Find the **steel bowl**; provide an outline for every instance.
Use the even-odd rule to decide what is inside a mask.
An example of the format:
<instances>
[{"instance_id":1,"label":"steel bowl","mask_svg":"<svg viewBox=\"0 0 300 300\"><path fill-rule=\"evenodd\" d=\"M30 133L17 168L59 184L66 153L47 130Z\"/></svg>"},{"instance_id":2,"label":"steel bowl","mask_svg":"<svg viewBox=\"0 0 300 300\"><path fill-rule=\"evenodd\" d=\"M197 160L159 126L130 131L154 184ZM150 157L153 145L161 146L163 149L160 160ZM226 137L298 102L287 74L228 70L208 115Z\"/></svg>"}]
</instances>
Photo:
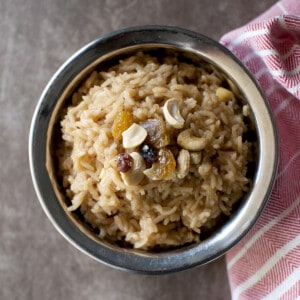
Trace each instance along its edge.
<instances>
[{"instance_id":1,"label":"steel bowl","mask_svg":"<svg viewBox=\"0 0 300 300\"><path fill-rule=\"evenodd\" d=\"M222 255L242 239L253 226L262 211L271 191L276 173L278 156L276 129L269 106L263 93L257 82L244 65L227 49L217 42L203 35L180 28L164 26L142 26L120 30L101 37L84 47L67 60L54 75L44 90L37 105L32 121L29 140L29 156L31 173L34 186L40 202L46 214L59 232L73 245L96 260L116 268L147 274L157 274L168 273L182 270L207 263ZM257 160L252 188L237 208L229 220L203 241L184 247L167 251L155 252L135 250L121 247L100 239L75 215L67 211L66 205L59 195L59 190L55 181L55 174L50 172L52 159L50 150L59 112L76 87L95 68L139 50L148 51L173 51L182 53L189 57L197 63L197 59L204 60L216 66L235 83L243 95L243 100L249 104L252 117L252 123L258 142Z\"/></svg>"}]
</instances>

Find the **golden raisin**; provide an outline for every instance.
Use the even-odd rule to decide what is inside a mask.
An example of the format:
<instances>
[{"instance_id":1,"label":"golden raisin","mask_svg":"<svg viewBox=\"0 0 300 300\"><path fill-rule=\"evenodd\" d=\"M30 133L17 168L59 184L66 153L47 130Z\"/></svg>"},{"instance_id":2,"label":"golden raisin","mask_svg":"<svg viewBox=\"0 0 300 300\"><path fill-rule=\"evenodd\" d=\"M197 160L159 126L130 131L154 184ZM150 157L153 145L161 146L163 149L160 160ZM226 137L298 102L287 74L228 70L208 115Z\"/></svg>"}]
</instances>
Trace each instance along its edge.
<instances>
[{"instance_id":1,"label":"golden raisin","mask_svg":"<svg viewBox=\"0 0 300 300\"><path fill-rule=\"evenodd\" d=\"M112 131L113 136L116 140L121 141L122 139L122 133L130 127L133 123L133 117L132 113L125 111L121 111L117 116L115 120L114 121Z\"/></svg>"},{"instance_id":2,"label":"golden raisin","mask_svg":"<svg viewBox=\"0 0 300 300\"><path fill-rule=\"evenodd\" d=\"M161 148L167 146L170 142L170 136L165 124L163 120L161 119L148 119L144 121L139 124L146 129L148 135L146 139L147 142L156 148Z\"/></svg>"},{"instance_id":3,"label":"golden raisin","mask_svg":"<svg viewBox=\"0 0 300 300\"><path fill-rule=\"evenodd\" d=\"M161 148L158 153L158 160L152 165L151 172L149 177L150 177L156 180L169 179L173 176L171 176L175 170L176 166L176 161L172 153L169 149L165 148Z\"/></svg>"}]
</instances>

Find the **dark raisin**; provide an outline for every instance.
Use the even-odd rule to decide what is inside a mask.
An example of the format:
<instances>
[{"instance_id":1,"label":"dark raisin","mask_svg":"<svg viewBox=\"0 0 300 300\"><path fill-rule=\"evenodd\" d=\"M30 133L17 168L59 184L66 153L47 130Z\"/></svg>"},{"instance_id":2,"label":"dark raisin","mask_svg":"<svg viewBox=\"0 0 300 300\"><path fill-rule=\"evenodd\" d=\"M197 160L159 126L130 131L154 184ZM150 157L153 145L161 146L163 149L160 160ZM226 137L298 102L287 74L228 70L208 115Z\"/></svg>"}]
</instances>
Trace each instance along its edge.
<instances>
[{"instance_id":1,"label":"dark raisin","mask_svg":"<svg viewBox=\"0 0 300 300\"><path fill-rule=\"evenodd\" d=\"M152 165L153 163L157 161L158 157L157 152L157 150L149 144L143 143L140 147L140 153L141 155L144 159L148 167Z\"/></svg>"},{"instance_id":2,"label":"dark raisin","mask_svg":"<svg viewBox=\"0 0 300 300\"><path fill-rule=\"evenodd\" d=\"M127 153L119 153L117 157L117 168L119 171L124 173L130 170L133 164L133 158Z\"/></svg>"}]
</instances>

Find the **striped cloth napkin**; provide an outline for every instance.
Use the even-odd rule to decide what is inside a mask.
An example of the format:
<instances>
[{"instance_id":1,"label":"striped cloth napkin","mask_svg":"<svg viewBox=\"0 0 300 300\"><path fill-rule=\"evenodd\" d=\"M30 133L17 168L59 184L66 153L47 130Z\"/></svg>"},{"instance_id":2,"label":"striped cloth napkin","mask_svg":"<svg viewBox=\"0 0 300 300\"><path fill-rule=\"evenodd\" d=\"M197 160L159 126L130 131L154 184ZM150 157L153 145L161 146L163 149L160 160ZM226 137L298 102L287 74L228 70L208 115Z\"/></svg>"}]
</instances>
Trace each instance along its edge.
<instances>
[{"instance_id":1,"label":"striped cloth napkin","mask_svg":"<svg viewBox=\"0 0 300 300\"><path fill-rule=\"evenodd\" d=\"M267 97L276 120L279 138L280 152L280 162L275 184L270 198L261 216L253 228L239 244L229 251L226 258L230 285L233 299L300 299L300 0L285 0L277 3L266 12L250 23L225 35L220 41L244 62L260 83Z\"/></svg>"}]
</instances>

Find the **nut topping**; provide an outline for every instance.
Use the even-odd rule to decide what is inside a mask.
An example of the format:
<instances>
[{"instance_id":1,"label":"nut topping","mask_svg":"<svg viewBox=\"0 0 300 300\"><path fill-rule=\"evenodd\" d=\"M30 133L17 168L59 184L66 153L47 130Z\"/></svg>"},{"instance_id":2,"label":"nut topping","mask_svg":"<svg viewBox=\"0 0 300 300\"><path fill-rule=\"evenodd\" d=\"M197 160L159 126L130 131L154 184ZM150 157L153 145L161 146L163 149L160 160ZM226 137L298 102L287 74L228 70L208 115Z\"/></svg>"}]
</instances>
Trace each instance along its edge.
<instances>
[{"instance_id":1,"label":"nut topping","mask_svg":"<svg viewBox=\"0 0 300 300\"><path fill-rule=\"evenodd\" d=\"M123 139L123 147L126 149L130 148L134 148L138 146L143 143L146 138L147 134L147 131L141 126L135 123L133 123L129 128L122 133Z\"/></svg>"},{"instance_id":2,"label":"nut topping","mask_svg":"<svg viewBox=\"0 0 300 300\"><path fill-rule=\"evenodd\" d=\"M167 123L171 126L178 129L182 128L184 125L185 120L182 117L180 113L179 106L179 100L175 98L171 98L165 102L163 109L164 116L166 120Z\"/></svg>"},{"instance_id":3,"label":"nut topping","mask_svg":"<svg viewBox=\"0 0 300 300\"><path fill-rule=\"evenodd\" d=\"M188 150L182 149L179 153L178 157L177 158L177 176L180 180L181 179L187 176L189 172L190 166L190 154Z\"/></svg>"},{"instance_id":4,"label":"nut topping","mask_svg":"<svg viewBox=\"0 0 300 300\"><path fill-rule=\"evenodd\" d=\"M184 149L194 151L199 151L205 148L208 142L208 139L206 138L196 137L198 136L193 135L193 133L192 129L187 129L181 132L180 132L177 138L177 143Z\"/></svg>"}]
</instances>

